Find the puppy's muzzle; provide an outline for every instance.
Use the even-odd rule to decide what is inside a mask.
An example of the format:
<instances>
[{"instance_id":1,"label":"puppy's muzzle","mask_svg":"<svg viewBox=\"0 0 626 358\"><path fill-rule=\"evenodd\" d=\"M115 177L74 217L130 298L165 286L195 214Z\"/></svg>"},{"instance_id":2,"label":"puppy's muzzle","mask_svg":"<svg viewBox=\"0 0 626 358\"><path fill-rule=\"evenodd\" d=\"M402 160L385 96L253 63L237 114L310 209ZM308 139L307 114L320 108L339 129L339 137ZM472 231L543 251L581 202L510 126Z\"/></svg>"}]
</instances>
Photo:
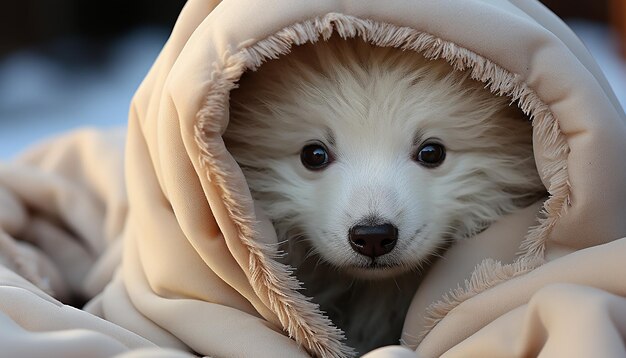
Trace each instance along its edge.
<instances>
[{"instance_id":1,"label":"puppy's muzzle","mask_svg":"<svg viewBox=\"0 0 626 358\"><path fill-rule=\"evenodd\" d=\"M394 225L387 223L388 224L376 225L359 225L352 227L349 231L349 240L350 244L355 251L363 255L373 258L378 257L390 252L395 247L398 236L398 229Z\"/></svg>"}]
</instances>

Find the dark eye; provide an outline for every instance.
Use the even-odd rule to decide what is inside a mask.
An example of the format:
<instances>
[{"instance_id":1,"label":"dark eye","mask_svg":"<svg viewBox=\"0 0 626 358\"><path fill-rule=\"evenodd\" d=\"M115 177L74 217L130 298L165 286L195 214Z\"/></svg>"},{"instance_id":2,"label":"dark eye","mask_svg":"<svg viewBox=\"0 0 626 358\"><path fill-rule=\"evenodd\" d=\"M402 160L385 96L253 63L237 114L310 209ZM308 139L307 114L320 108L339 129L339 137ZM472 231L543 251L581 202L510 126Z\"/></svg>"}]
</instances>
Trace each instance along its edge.
<instances>
[{"instance_id":1,"label":"dark eye","mask_svg":"<svg viewBox=\"0 0 626 358\"><path fill-rule=\"evenodd\" d=\"M329 165L331 160L330 156L326 147L318 143L306 145L302 150L300 157L302 162L304 166L310 170L320 170L324 168Z\"/></svg>"},{"instance_id":2,"label":"dark eye","mask_svg":"<svg viewBox=\"0 0 626 358\"><path fill-rule=\"evenodd\" d=\"M443 145L435 143L424 143L418 150L414 158L415 160L423 166L430 168L436 167L442 164L445 158L446 154L445 148Z\"/></svg>"}]
</instances>

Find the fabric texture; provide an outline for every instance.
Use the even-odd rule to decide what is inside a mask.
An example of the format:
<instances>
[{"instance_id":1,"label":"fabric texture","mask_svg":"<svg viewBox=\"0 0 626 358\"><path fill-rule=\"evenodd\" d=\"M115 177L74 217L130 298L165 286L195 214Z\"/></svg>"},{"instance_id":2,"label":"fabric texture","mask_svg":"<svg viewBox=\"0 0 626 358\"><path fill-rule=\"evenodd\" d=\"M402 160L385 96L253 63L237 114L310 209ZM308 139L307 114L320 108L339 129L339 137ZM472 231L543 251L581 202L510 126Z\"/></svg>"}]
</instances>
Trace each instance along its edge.
<instances>
[{"instance_id":1,"label":"fabric texture","mask_svg":"<svg viewBox=\"0 0 626 358\"><path fill-rule=\"evenodd\" d=\"M483 356L618 357L626 355L626 281L621 278L626 256L626 168L622 153L626 153L626 117L598 67L574 34L539 2L524 0L344 0L188 1L171 36L131 103L127 132L78 131L37 146L12 162L0 164L0 344L5 354L19 356L183 357L195 354L219 357L349 356L352 350L342 342L343 333L302 293L289 268L275 261L277 238L271 224L255 206L241 170L226 149L221 137L228 124L228 94L245 71L255 70L266 60L289 54L290 47L335 36L358 37L377 46L391 46L445 60L485 84L494 94L511 97L532 119L535 161L550 198L506 217L477 236L454 245L429 271L409 308L400 345L371 351L367 357L452 357Z\"/></svg>"}]
</instances>

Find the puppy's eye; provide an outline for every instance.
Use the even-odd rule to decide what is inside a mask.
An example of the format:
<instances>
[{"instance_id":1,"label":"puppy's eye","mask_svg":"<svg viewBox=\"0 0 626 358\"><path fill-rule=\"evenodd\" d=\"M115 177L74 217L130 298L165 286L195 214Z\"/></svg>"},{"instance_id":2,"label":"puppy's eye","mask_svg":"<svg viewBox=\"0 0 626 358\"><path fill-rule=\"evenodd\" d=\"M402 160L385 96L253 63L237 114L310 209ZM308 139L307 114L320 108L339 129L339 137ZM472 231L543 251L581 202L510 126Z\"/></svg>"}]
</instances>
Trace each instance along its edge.
<instances>
[{"instance_id":1,"label":"puppy's eye","mask_svg":"<svg viewBox=\"0 0 626 358\"><path fill-rule=\"evenodd\" d=\"M433 168L438 166L442 164L445 158L446 154L445 148L443 145L436 143L424 143L418 150L414 158L418 163L425 167L429 168Z\"/></svg>"},{"instance_id":2,"label":"puppy's eye","mask_svg":"<svg viewBox=\"0 0 626 358\"><path fill-rule=\"evenodd\" d=\"M315 143L304 146L301 152L300 158L304 166L310 170L319 170L323 169L330 164L331 159L328 151L325 146L319 143Z\"/></svg>"}]
</instances>

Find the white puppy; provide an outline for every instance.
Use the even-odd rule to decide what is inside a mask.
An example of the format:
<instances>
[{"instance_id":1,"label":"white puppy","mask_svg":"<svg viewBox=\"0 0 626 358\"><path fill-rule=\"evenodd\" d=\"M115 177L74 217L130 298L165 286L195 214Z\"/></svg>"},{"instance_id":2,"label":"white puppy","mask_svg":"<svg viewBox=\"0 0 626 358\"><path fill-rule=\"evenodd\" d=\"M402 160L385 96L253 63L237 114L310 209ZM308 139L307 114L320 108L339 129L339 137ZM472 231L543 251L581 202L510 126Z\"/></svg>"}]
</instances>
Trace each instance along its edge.
<instances>
[{"instance_id":1,"label":"white puppy","mask_svg":"<svg viewBox=\"0 0 626 358\"><path fill-rule=\"evenodd\" d=\"M230 123L225 136L227 146L243 170L253 195L273 222L287 254L285 260L294 267L307 292L347 335L348 343L362 353L381 345L397 343L408 304L419 281L410 271L419 269L453 241L476 234L502 215L524 206L541 196L545 190L538 176L533 157L531 125L526 117L505 98L495 96L465 73L455 71L442 60L427 60L415 52L375 47L358 40L331 39L327 42L299 46L283 58L265 63L257 72L244 74L239 89L232 91Z\"/></svg>"}]
</instances>

